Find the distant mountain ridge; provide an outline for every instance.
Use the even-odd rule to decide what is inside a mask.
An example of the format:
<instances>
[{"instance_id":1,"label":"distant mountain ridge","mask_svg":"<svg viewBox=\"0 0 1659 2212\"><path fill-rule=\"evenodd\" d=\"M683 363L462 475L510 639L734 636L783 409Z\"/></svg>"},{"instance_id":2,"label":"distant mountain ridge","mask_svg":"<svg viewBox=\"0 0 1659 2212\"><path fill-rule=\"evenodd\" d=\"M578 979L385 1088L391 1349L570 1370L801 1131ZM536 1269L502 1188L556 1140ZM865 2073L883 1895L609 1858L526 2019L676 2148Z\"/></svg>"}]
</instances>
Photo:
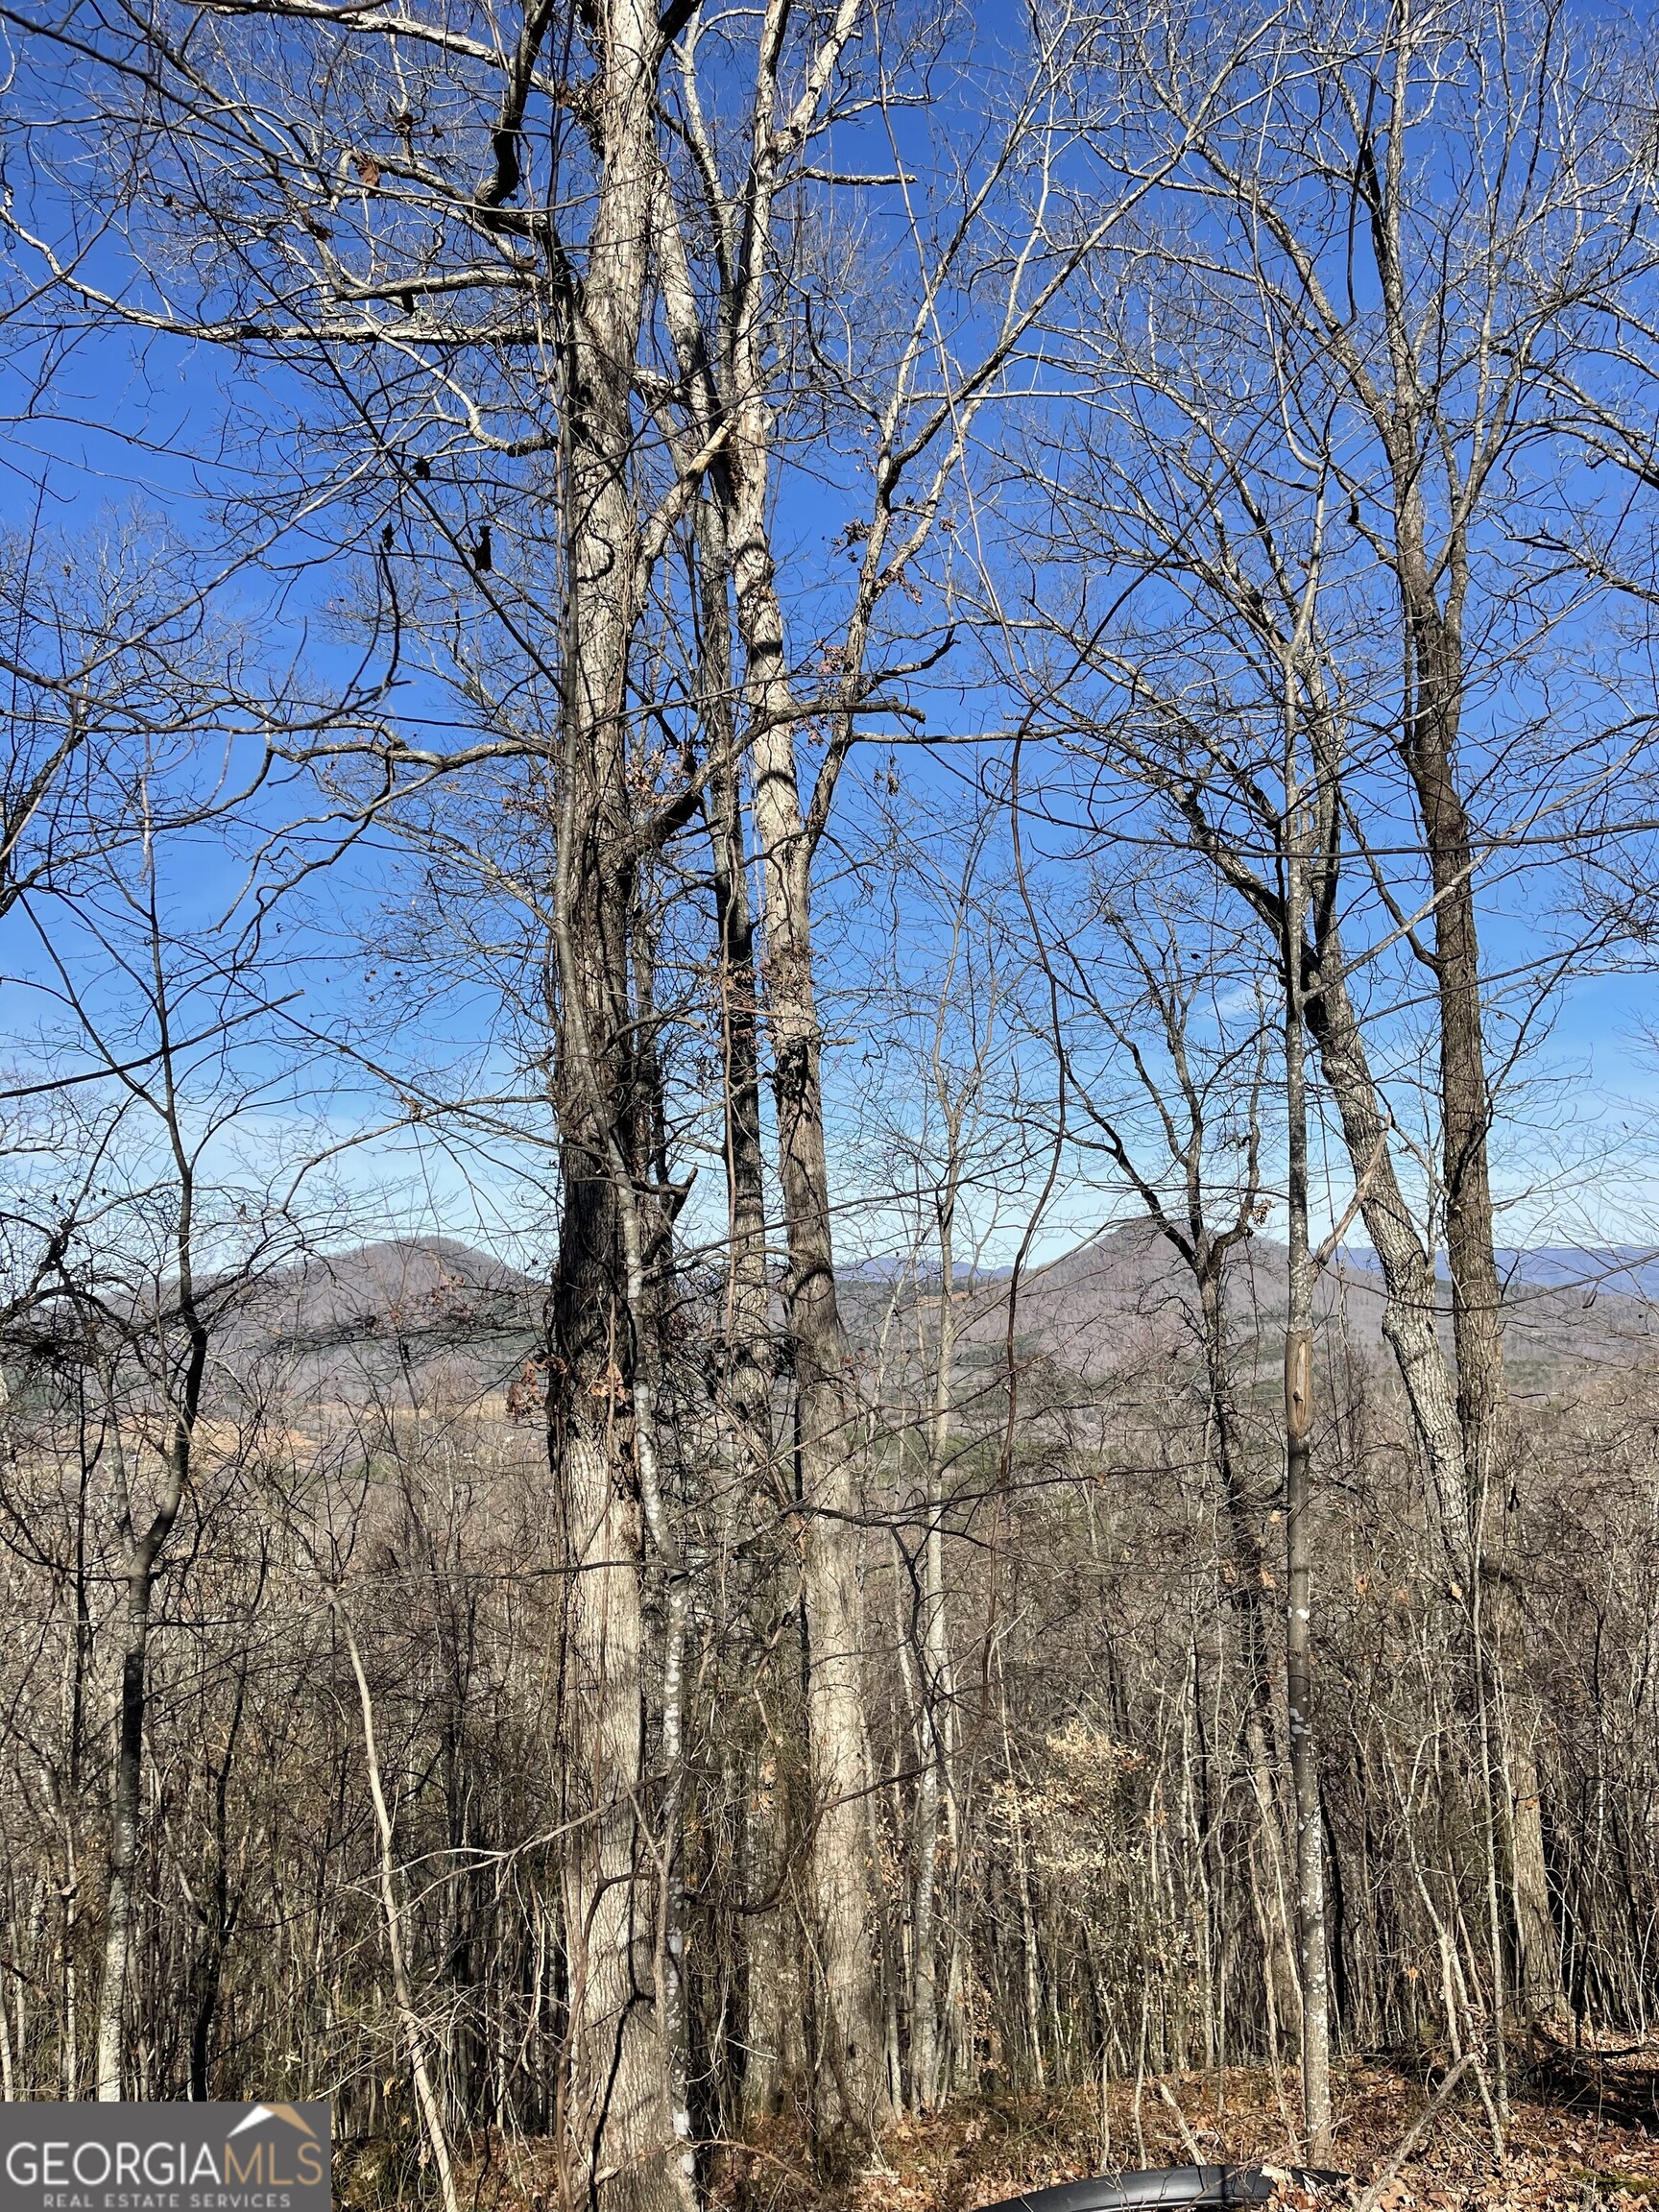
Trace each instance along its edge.
<instances>
[{"instance_id":1,"label":"distant mountain ridge","mask_svg":"<svg viewBox=\"0 0 1659 2212\"><path fill-rule=\"evenodd\" d=\"M1578 1288L1593 1292L1605 1287L1622 1295L1659 1300L1659 1249L1642 1245L1598 1246L1546 1245L1497 1249L1496 1258L1505 1286L1551 1289ZM1378 1272L1381 1264L1370 1247L1345 1247L1341 1258L1345 1266ZM1439 1278L1446 1280L1448 1267L1442 1255L1438 1267Z\"/></svg>"},{"instance_id":2,"label":"distant mountain ridge","mask_svg":"<svg viewBox=\"0 0 1659 2212\"><path fill-rule=\"evenodd\" d=\"M1111 1228L1052 1262L1026 1271L1019 1286L1014 1317L1017 1343L1062 1359L1085 1375L1103 1376L1191 1336L1196 1317L1194 1286L1181 1257L1150 1220ZM1505 1342L1516 1383L1523 1392L1554 1389L1568 1371L1626 1366L1659 1340L1658 1261L1641 1249L1589 1255L1559 1246L1500 1256L1505 1274ZM1382 1328L1385 1303L1382 1272L1374 1253L1349 1250L1338 1255L1320 1276L1315 1300L1317 1329L1369 1358L1391 1361ZM1285 1318L1287 1254L1283 1243L1254 1236L1236 1251L1226 1283L1226 1310L1238 1342L1261 1337L1269 1358ZM980 1281L963 1336L988 1346L1007 1339L1009 1283ZM1442 1282L1440 1307L1442 1334L1450 1351L1450 1287Z\"/></svg>"},{"instance_id":3,"label":"distant mountain ridge","mask_svg":"<svg viewBox=\"0 0 1659 2212\"><path fill-rule=\"evenodd\" d=\"M446 1237L391 1238L304 1259L267 1277L241 1306L220 1345L220 1357L249 1378L270 1361L281 1364L285 1386L301 1395L355 1399L433 1386L475 1394L515 1370L535 1339L543 1290L532 1278L486 1253Z\"/></svg>"},{"instance_id":4,"label":"distant mountain ridge","mask_svg":"<svg viewBox=\"0 0 1659 2212\"><path fill-rule=\"evenodd\" d=\"M240 1310L221 1346L222 1357L246 1373L275 1358L302 1393L352 1398L421 1386L477 1392L506 1381L536 1344L546 1286L507 1262L450 1238L386 1239L306 1260L269 1278ZM1051 1358L1085 1379L1099 1379L1194 1341L1195 1299L1190 1271L1153 1222L1121 1223L1021 1275L1013 1317L1020 1356ZM1518 1388L1552 1390L1568 1371L1625 1367L1659 1342L1659 1256L1644 1248L1546 1246L1503 1252L1506 1347ZM1319 1334L1369 1359L1389 1360L1382 1327L1385 1301L1379 1263L1367 1248L1348 1248L1320 1276L1315 1305ZM1258 1341L1270 1361L1284 1319L1286 1251L1278 1241L1255 1236L1237 1249L1227 1281L1227 1314L1238 1344ZM894 1304L925 1310L938 1295L936 1283L911 1281L898 1260L855 1262L841 1275L846 1320L854 1340L873 1347ZM1007 1346L1011 1269L973 1273L958 1283L963 1357L983 1362ZM1449 1289L1442 1279L1442 1329L1450 1350Z\"/></svg>"}]
</instances>

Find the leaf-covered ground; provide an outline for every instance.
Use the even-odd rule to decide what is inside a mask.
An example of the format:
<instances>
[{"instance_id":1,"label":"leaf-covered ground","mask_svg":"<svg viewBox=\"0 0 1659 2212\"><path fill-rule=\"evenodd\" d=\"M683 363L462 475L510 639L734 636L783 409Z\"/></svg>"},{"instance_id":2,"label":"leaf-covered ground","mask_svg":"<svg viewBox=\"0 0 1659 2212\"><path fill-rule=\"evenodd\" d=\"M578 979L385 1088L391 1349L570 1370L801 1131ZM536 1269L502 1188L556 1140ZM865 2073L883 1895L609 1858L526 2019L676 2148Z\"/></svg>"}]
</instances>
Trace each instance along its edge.
<instances>
[{"instance_id":1,"label":"leaf-covered ground","mask_svg":"<svg viewBox=\"0 0 1659 2212\"><path fill-rule=\"evenodd\" d=\"M1291 2126L1296 2089L1291 2073L1231 2070L1151 2084L1112 2083L1103 2108L1098 2089L962 2100L921 2122L900 2122L883 2140L884 2165L833 2191L814 2177L799 2130L786 2118L757 2129L749 2145L726 2153L715 2177L715 2197L731 2212L973 2212L1011 2194L1104 2169L1203 2162L1288 2165L1299 2155ZM1594 2057L1563 2052L1517 2061L1502 2152L1478 2086L1467 2078L1380 2199L1378 2212L1659 2212L1659 2049ZM1320 2201L1353 2204L1364 2185L1383 2172L1434 2093L1436 2070L1428 2064L1414 2076L1389 2065L1353 2061L1338 2069L1334 2163L1355 2177L1353 2186L1323 2194Z\"/></svg>"},{"instance_id":2,"label":"leaf-covered ground","mask_svg":"<svg viewBox=\"0 0 1659 2212\"><path fill-rule=\"evenodd\" d=\"M959 2099L922 2121L902 2120L884 2135L880 2156L846 2182L828 2184L814 2167L800 2119L785 2113L714 2154L709 2177L711 2212L974 2212L1022 2191L1101 2171L1195 2162L1287 2167L1297 2164L1294 2073L1233 2069L1142 2083L1112 2082L1103 2105L1098 2087ZM1376 2212L1659 2212L1659 2046L1599 2054L1551 2048L1515 2056L1508 2119L1499 2143L1475 2079L1466 2076L1397 2174L1376 2194ZM1414 2073L1392 2063L1350 2059L1336 2068L1334 2164L1351 2179L1315 2193L1285 2187L1286 2212L1343 2212L1386 2173L1432 2100L1443 2070L1428 2060ZM457 2161L463 2212L552 2212L561 2200L550 2143L492 2135L484 2150ZM336 2178L336 2200L349 2212L371 2212L432 2197L429 2175L420 2174L411 2137L363 2146Z\"/></svg>"}]
</instances>

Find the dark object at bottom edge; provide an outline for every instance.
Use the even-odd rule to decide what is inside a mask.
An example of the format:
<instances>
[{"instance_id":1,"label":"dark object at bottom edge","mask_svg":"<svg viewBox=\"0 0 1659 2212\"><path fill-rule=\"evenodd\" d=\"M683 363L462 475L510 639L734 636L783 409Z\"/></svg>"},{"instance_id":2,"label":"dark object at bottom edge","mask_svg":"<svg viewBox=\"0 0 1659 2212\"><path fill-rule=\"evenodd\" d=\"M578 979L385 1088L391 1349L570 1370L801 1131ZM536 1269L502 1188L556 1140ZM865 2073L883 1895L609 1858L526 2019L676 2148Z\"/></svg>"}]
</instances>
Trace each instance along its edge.
<instances>
[{"instance_id":1,"label":"dark object at bottom edge","mask_svg":"<svg viewBox=\"0 0 1659 2212\"><path fill-rule=\"evenodd\" d=\"M1027 2192L985 2208L983 2212L1124 2212L1124 2208L1161 2206L1175 2209L1267 2203L1273 2198L1275 2183L1260 2167L1209 2165L1096 2176ZM1345 2176L1322 2173L1298 2173L1296 2177L1315 2181L1334 2181Z\"/></svg>"}]
</instances>

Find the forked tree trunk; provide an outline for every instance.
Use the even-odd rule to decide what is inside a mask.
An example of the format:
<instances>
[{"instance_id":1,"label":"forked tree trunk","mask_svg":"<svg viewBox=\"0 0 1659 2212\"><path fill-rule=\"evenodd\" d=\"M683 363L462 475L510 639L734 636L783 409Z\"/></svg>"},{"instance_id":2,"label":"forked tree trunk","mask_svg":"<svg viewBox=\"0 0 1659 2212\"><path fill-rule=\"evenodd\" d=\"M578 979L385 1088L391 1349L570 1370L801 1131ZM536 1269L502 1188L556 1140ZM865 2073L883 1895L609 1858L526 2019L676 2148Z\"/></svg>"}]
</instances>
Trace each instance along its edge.
<instances>
[{"instance_id":1,"label":"forked tree trunk","mask_svg":"<svg viewBox=\"0 0 1659 2212\"><path fill-rule=\"evenodd\" d=\"M794 108L780 87L790 17L788 0L767 0L757 30L750 115L750 164L740 202L709 207L709 220L727 227L733 252L722 262L717 311L705 322L663 196L661 257L666 320L703 436L724 438L709 478L720 514L743 658L740 691L764 891L762 992L777 1105L777 1142L788 1264L782 1293L792 1359L805 1640L805 1695L811 1807L805 1898L839 2128L852 2144L869 2140L891 2107L879 1990L858 1565L857 1427L835 1281L811 936L811 844L804 818L795 746L800 709L794 695L770 543L771 422L768 396L774 202L784 162L801 149L861 12L863 0L840 0L821 33Z\"/></svg>"},{"instance_id":2,"label":"forked tree trunk","mask_svg":"<svg viewBox=\"0 0 1659 2212\"><path fill-rule=\"evenodd\" d=\"M665 317L701 441L721 445L710 470L743 655L740 693L764 889L762 994L777 1104L777 1142L788 1264L782 1292L795 1391L796 1460L805 1637L805 1693L810 1806L805 1911L809 1926L840 2135L867 2142L891 2109L879 1987L859 1581L856 1465L860 1439L835 1283L811 936L811 842L804 817L795 746L799 718L770 544L772 429L769 402L774 205L785 166L807 143L840 59L859 23L865 0L840 0L819 26L793 100L782 88L792 13L787 0L765 0L757 28L748 118L749 158L742 191L732 200L706 175L707 219L723 237L715 308L706 315L693 284L664 180L659 204Z\"/></svg>"},{"instance_id":3,"label":"forked tree trunk","mask_svg":"<svg viewBox=\"0 0 1659 2212\"><path fill-rule=\"evenodd\" d=\"M717 529L703 528L707 621L726 618L708 591L709 556L718 561L721 596L729 573L743 658L740 694L764 893L763 1012L771 1048L787 1263L782 1292L795 1394L795 1465L805 1640L804 1673L809 1809L804 1895L837 2126L828 2133L867 2142L890 2106L878 1977L854 1472L859 1434L849 1397L850 1360L834 1277L810 923L810 843L804 821L795 751L796 707L770 548L771 430L766 393L764 307L772 201L786 138L780 131L777 78L789 11L781 0L770 0L760 34L753 119L755 146L743 269L728 272L718 318L706 331L665 188L660 201L665 317L705 442L720 427L727 438L709 478L719 508ZM733 1238L751 1254L760 1247L750 1136L758 1126L741 1019L727 1038ZM738 921L733 777L713 824L721 899L729 921ZM715 753L729 743L722 699L705 721ZM857 5L842 5L829 42L837 51L849 34ZM759 1376L740 1355L733 1369L738 1390L756 1393ZM766 2020L767 2047L781 2051L783 2021ZM768 1857L793 1856L794 1838L774 1836ZM744 1288L759 1309L764 1293L751 1270ZM790 1801L781 1786L769 1794L775 1815ZM778 1950L781 1930L762 1933L761 1951Z\"/></svg>"},{"instance_id":4,"label":"forked tree trunk","mask_svg":"<svg viewBox=\"0 0 1659 2212\"><path fill-rule=\"evenodd\" d=\"M1395 1355L1431 1481L1448 1575L1456 1585L1466 1617L1474 1595L1464 1440L1457 1400L1438 1338L1434 1266L1410 1217L1387 1147L1387 1129L1358 1021L1346 989L1340 940L1333 927L1324 930L1307 983L1308 1022L1320 1046L1321 1070L1338 1109L1346 1147L1360 1184L1360 1212L1384 1277L1383 1334ZM1497 1759L1514 1810L1506 1835L1525 1967L1528 1940L1533 1966L1530 1991L1522 1998L1528 2010L1548 2018L1559 2004L1559 1947L1549 1904L1536 1783L1527 1788L1533 1742L1511 1709ZM1495 1634L1502 1651L1502 1614Z\"/></svg>"},{"instance_id":5,"label":"forked tree trunk","mask_svg":"<svg viewBox=\"0 0 1659 2212\"><path fill-rule=\"evenodd\" d=\"M591 34L600 68L590 125L597 141L598 180L580 289L563 301L561 424L566 573L551 999L563 1194L548 1432L566 1572L561 1717L568 1834L561 1864L569 2012L564 2127L574 2156L570 2195L619 2212L682 2212L694 2201L688 2132L677 2087L684 2017L674 1902L683 1583L657 1477L654 1309L644 1277L658 1248L642 1217L656 1124L650 1043L636 1019L639 854L630 807L629 673L642 589L643 557L633 476L635 372L645 297L656 166L655 102L661 36L655 11L638 0L607 0ZM646 1576L657 1594L660 1648L647 1649ZM649 1772L646 1713L652 1699L663 1774Z\"/></svg>"}]
</instances>

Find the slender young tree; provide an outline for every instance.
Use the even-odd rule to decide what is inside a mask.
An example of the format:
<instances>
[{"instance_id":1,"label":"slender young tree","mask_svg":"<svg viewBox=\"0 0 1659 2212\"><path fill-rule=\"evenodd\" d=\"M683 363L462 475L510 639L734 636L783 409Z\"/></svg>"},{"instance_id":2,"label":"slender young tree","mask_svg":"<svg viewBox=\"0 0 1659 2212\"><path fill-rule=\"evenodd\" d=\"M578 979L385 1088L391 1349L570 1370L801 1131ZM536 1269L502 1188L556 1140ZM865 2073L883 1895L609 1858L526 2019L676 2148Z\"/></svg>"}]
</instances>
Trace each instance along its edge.
<instances>
[{"instance_id":1,"label":"slender young tree","mask_svg":"<svg viewBox=\"0 0 1659 2212\"><path fill-rule=\"evenodd\" d=\"M1309 842L1314 815L1303 788L1296 708L1299 639L1294 639L1287 676L1284 768L1285 849L1284 1049L1286 1123L1287 1290L1284 1362L1286 1481L1286 1717L1294 1802L1303 2117L1310 2163L1322 2166L1330 2157L1332 2135L1331 2048L1322 1804L1316 1746L1312 1617L1314 1554L1310 1474L1314 1400L1313 1335L1313 1261L1310 1239L1309 1112L1302 950L1309 896ZM1314 570L1304 608L1310 613L1317 584Z\"/></svg>"}]
</instances>

